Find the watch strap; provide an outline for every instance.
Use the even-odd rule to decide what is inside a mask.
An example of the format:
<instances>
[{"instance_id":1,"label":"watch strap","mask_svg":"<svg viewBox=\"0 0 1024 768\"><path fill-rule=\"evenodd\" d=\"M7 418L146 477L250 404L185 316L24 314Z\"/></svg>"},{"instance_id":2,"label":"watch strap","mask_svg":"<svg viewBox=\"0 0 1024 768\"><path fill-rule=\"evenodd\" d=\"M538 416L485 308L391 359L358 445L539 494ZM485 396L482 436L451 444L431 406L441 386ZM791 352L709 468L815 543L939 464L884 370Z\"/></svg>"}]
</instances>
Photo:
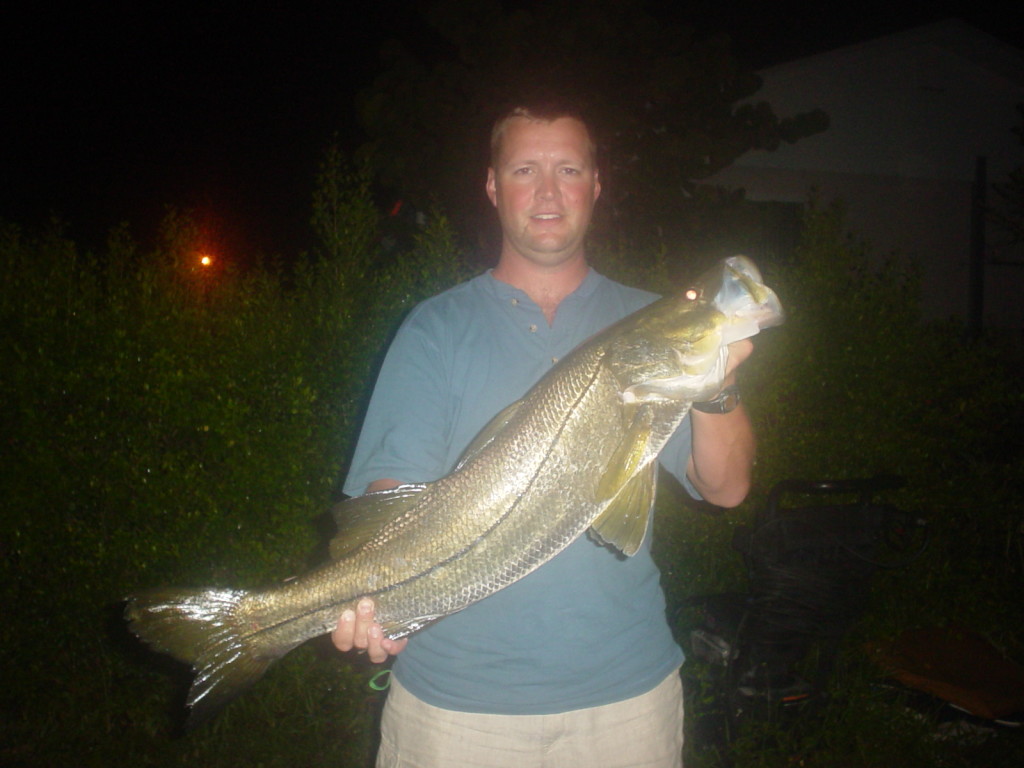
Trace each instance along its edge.
<instances>
[{"instance_id":1,"label":"watch strap","mask_svg":"<svg viewBox=\"0 0 1024 768\"><path fill-rule=\"evenodd\" d=\"M719 414L725 414L730 412L739 406L741 399L738 387L735 385L731 385L724 388L717 396L710 400L702 402L696 402L692 404L692 408L704 413Z\"/></svg>"}]
</instances>

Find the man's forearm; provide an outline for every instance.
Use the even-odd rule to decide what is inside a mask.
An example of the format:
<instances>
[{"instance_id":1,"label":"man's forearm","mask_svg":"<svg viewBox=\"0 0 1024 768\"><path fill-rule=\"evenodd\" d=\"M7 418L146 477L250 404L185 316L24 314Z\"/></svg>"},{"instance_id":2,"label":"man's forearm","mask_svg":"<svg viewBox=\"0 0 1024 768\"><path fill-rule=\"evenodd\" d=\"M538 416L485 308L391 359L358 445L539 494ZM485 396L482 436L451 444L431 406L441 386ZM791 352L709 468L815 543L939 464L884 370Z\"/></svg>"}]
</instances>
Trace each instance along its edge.
<instances>
[{"instance_id":1,"label":"man's forearm","mask_svg":"<svg viewBox=\"0 0 1024 768\"><path fill-rule=\"evenodd\" d=\"M755 440L749 416L742 404L730 412L723 414L709 414L691 410L692 451L686 473L696 489L707 502L725 507L732 507L741 503L749 492L752 468L755 454Z\"/></svg>"}]
</instances>

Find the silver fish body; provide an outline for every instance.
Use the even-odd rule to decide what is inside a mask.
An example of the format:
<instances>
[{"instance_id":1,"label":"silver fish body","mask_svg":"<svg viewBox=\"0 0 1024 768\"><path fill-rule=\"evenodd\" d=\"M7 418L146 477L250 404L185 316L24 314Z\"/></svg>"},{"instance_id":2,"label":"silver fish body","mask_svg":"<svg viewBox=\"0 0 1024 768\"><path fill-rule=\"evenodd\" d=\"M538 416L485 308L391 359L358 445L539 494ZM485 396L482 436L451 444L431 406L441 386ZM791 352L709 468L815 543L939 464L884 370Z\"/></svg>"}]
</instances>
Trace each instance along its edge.
<instances>
[{"instance_id":1,"label":"silver fish body","mask_svg":"<svg viewBox=\"0 0 1024 768\"><path fill-rule=\"evenodd\" d=\"M195 666L197 674L188 698L192 724L204 720L261 676L272 662L309 638L331 631L342 613L364 595L375 599L377 619L390 637L401 637L492 594L543 565L589 529L597 540L632 556L644 537L654 497L657 455L695 402L711 397L721 388L727 344L782 321L781 305L748 259L733 256L679 296L663 298L606 329L566 356L519 401L498 415L473 442L454 471L433 483L403 486L342 502L335 514L346 527L332 546L334 561L302 577L264 590L159 590L130 597L125 613L133 632L153 646Z\"/></svg>"}]
</instances>

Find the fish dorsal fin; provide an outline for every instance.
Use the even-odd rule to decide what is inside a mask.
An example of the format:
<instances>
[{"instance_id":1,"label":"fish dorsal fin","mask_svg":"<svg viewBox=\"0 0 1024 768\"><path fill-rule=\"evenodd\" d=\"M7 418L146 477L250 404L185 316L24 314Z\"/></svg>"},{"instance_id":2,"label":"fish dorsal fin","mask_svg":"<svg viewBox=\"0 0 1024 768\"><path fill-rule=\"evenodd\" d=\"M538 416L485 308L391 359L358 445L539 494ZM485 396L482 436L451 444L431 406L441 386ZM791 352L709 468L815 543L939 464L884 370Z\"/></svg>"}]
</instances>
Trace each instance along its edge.
<instances>
[{"instance_id":1,"label":"fish dorsal fin","mask_svg":"<svg viewBox=\"0 0 1024 768\"><path fill-rule=\"evenodd\" d=\"M632 556L638 551L645 537L656 490L657 465L656 461L651 461L622 487L619 493L593 523L591 530L595 537L602 543L614 546L627 556Z\"/></svg>"},{"instance_id":2,"label":"fish dorsal fin","mask_svg":"<svg viewBox=\"0 0 1024 768\"><path fill-rule=\"evenodd\" d=\"M597 486L596 501L600 503L610 502L592 525L593 531L602 542L614 545L626 555L632 555L637 551L646 532L647 522L655 491L656 463L647 456L652 426L653 412L649 406L641 405L635 408L632 421L608 462Z\"/></svg>"},{"instance_id":3,"label":"fish dorsal fin","mask_svg":"<svg viewBox=\"0 0 1024 768\"><path fill-rule=\"evenodd\" d=\"M523 400L519 400L514 402L501 411L480 431L463 452L457 464L455 470L461 469L463 465L478 454L502 432L517 412Z\"/></svg>"},{"instance_id":4,"label":"fish dorsal fin","mask_svg":"<svg viewBox=\"0 0 1024 768\"><path fill-rule=\"evenodd\" d=\"M372 492L361 496L347 499L334 506L332 513L339 532L330 542L329 550L331 559L338 559L367 542L389 522L405 513L417 501L419 494L427 487L423 484L405 484L392 489Z\"/></svg>"}]
</instances>

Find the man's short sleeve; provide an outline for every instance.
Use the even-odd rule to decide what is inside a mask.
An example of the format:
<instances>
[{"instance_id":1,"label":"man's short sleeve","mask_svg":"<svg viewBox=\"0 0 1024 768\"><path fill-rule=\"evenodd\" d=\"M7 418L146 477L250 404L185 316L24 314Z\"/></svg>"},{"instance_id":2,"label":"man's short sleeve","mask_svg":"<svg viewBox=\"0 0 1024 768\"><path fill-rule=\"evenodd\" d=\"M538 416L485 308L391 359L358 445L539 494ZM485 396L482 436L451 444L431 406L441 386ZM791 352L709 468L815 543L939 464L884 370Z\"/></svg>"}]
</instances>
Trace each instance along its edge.
<instances>
[{"instance_id":1,"label":"man's short sleeve","mask_svg":"<svg viewBox=\"0 0 1024 768\"><path fill-rule=\"evenodd\" d=\"M426 328L420 314L414 311L399 330L386 355L367 411L360 437L344 487L344 492L350 496L361 495L369 483L384 478L407 482L424 482L436 479L446 471L446 448L444 440L449 419L448 385L444 361L443 340Z\"/></svg>"}]
</instances>

